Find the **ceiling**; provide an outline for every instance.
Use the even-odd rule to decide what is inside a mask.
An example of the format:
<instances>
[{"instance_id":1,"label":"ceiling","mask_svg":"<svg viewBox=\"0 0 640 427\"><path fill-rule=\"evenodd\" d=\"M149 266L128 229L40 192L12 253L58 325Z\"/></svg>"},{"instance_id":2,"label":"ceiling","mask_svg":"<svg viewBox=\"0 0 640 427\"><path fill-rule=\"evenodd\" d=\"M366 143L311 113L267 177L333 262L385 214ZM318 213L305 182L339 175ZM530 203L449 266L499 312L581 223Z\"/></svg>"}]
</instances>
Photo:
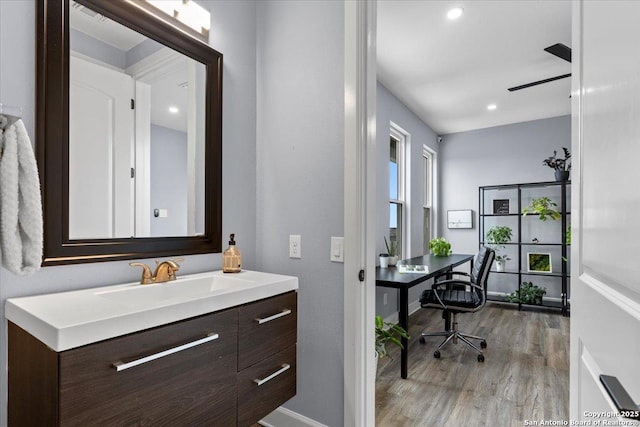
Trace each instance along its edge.
<instances>
[{"instance_id":1,"label":"ceiling","mask_svg":"<svg viewBox=\"0 0 640 427\"><path fill-rule=\"evenodd\" d=\"M377 50L378 80L439 135L570 114L570 77L510 93L507 88L571 72L571 64L542 50L556 43L563 43L571 48L571 2L567 0L507 0L487 1L483 0L443 1L378 0ZM465 12L457 21L446 18L447 11L456 6L461 6ZM491 111L486 108L490 104L496 104L496 109Z\"/></svg>"},{"instance_id":2,"label":"ceiling","mask_svg":"<svg viewBox=\"0 0 640 427\"><path fill-rule=\"evenodd\" d=\"M121 50L126 52L145 40L145 36L127 28L97 13L90 8L71 1L70 4L70 19L73 28L93 37Z\"/></svg>"}]
</instances>

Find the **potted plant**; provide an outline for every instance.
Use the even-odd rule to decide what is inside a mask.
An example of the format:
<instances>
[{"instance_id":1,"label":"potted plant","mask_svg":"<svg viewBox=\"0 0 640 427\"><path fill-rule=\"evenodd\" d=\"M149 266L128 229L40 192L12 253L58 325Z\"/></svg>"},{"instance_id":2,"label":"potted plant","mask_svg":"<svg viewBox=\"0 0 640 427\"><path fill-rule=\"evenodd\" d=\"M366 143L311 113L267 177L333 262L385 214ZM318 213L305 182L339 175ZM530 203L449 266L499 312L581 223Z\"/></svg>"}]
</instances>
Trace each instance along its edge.
<instances>
[{"instance_id":1,"label":"potted plant","mask_svg":"<svg viewBox=\"0 0 640 427\"><path fill-rule=\"evenodd\" d=\"M505 249L505 244L511 241L512 237L512 229L507 226L493 226L487 231L486 238L490 247L496 251L495 262L496 260L496 270L500 272L504 271L506 261L511 259L506 254L502 255L498 254L498 249Z\"/></svg>"},{"instance_id":2,"label":"potted plant","mask_svg":"<svg viewBox=\"0 0 640 427\"><path fill-rule=\"evenodd\" d=\"M452 252L451 245L445 238L441 237L436 237L438 238L433 238L430 242L429 247L430 251L436 256L449 256Z\"/></svg>"},{"instance_id":3,"label":"potted plant","mask_svg":"<svg viewBox=\"0 0 640 427\"><path fill-rule=\"evenodd\" d=\"M386 237L385 235L384 239L387 252L389 256L388 265L390 266L394 266L396 265L398 260L397 251L397 242L392 240L390 244L387 241Z\"/></svg>"},{"instance_id":4,"label":"potted plant","mask_svg":"<svg viewBox=\"0 0 640 427\"><path fill-rule=\"evenodd\" d=\"M539 198L532 198L531 205L523 209L522 214L524 217L530 213L539 215L539 220L546 221L550 216L553 220L557 220L561 218L560 212L556 210L557 204L547 197L543 197Z\"/></svg>"},{"instance_id":5,"label":"potted plant","mask_svg":"<svg viewBox=\"0 0 640 427\"><path fill-rule=\"evenodd\" d=\"M571 225L569 225L565 233L565 241L566 245L571 245ZM563 256L562 259L564 262L568 262L568 260L567 258Z\"/></svg>"},{"instance_id":6,"label":"potted plant","mask_svg":"<svg viewBox=\"0 0 640 427\"><path fill-rule=\"evenodd\" d=\"M409 336L404 328L402 328L399 324L395 323L384 322L381 316L376 315L375 320L375 350L376 364L380 357L390 356L387 350L387 344L390 343L396 345L402 349L404 348L401 342L401 338L409 339Z\"/></svg>"},{"instance_id":7,"label":"potted plant","mask_svg":"<svg viewBox=\"0 0 640 427\"><path fill-rule=\"evenodd\" d=\"M542 299L546 292L546 288L539 287L535 285L531 282L523 282L519 290L517 290L510 294L508 296L509 301L518 303L538 305L542 305Z\"/></svg>"},{"instance_id":8,"label":"potted plant","mask_svg":"<svg viewBox=\"0 0 640 427\"><path fill-rule=\"evenodd\" d=\"M566 147L562 147L564 158L557 158L557 151L554 150L553 155L542 161L544 165L546 165L555 170L555 175L556 181L564 181L568 180L571 167L570 159L571 155L569 151Z\"/></svg>"}]
</instances>

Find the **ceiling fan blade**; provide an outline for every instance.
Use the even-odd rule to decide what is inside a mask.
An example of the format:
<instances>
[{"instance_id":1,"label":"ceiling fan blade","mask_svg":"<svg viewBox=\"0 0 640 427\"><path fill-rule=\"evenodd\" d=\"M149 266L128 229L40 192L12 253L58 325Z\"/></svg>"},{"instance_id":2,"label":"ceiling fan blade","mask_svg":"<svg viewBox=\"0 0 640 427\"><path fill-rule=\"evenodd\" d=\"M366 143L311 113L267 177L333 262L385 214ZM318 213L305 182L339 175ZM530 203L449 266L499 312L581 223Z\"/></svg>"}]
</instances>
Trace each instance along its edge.
<instances>
[{"instance_id":1,"label":"ceiling fan blade","mask_svg":"<svg viewBox=\"0 0 640 427\"><path fill-rule=\"evenodd\" d=\"M566 78L571 76L571 73L567 74L566 74L538 81L533 82L518 86L514 87L508 88L508 91L512 91L511 92L523 89L542 84Z\"/></svg>"},{"instance_id":2,"label":"ceiling fan blade","mask_svg":"<svg viewBox=\"0 0 640 427\"><path fill-rule=\"evenodd\" d=\"M545 51L554 55L570 63L572 58L572 53L571 48L561 43L557 43L544 49Z\"/></svg>"}]
</instances>

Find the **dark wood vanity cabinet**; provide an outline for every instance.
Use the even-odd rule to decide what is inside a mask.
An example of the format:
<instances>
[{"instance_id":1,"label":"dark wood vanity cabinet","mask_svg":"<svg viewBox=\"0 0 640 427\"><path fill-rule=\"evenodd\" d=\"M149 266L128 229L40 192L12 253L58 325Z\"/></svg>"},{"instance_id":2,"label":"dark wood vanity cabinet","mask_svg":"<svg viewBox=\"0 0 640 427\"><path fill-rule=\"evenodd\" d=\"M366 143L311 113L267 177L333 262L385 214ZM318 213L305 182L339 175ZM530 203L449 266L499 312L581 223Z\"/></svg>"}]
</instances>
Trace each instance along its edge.
<instances>
[{"instance_id":1,"label":"dark wood vanity cabinet","mask_svg":"<svg viewBox=\"0 0 640 427\"><path fill-rule=\"evenodd\" d=\"M189 426L251 426L296 394L296 358L297 292L290 292L245 305L60 352L56 352L14 324L9 322L8 381L9 385L8 426L131 426L154 425Z\"/></svg>"},{"instance_id":2,"label":"dark wood vanity cabinet","mask_svg":"<svg viewBox=\"0 0 640 427\"><path fill-rule=\"evenodd\" d=\"M297 293L292 292L252 303L239 308L238 377L238 427L251 426L285 402L296 394L296 352L297 330Z\"/></svg>"},{"instance_id":3,"label":"dark wood vanity cabinet","mask_svg":"<svg viewBox=\"0 0 640 427\"><path fill-rule=\"evenodd\" d=\"M59 380L60 416L61 424L77 426L98 425L232 425L236 414L235 359L237 344L237 313L233 309L101 342L80 348L62 352L59 359ZM115 368L114 363L139 361L148 356L156 355L180 348L184 350L119 371ZM208 337L216 339L191 347L187 347Z\"/></svg>"}]
</instances>

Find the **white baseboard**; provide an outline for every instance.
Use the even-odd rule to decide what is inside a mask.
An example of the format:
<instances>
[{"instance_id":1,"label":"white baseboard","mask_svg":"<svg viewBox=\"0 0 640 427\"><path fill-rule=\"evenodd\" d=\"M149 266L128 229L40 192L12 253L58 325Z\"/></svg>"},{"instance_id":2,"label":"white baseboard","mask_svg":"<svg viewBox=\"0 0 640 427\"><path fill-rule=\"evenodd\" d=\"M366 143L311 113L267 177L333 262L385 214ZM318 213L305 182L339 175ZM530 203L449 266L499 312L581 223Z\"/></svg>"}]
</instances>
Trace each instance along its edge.
<instances>
[{"instance_id":1,"label":"white baseboard","mask_svg":"<svg viewBox=\"0 0 640 427\"><path fill-rule=\"evenodd\" d=\"M421 309L420 301L418 300L415 301L409 304L408 308L408 312L409 316L413 314L420 309Z\"/></svg>"},{"instance_id":2,"label":"white baseboard","mask_svg":"<svg viewBox=\"0 0 640 427\"><path fill-rule=\"evenodd\" d=\"M329 427L325 425L307 417L290 410L283 407L279 407L265 418L259 421L259 424L265 427Z\"/></svg>"},{"instance_id":3,"label":"white baseboard","mask_svg":"<svg viewBox=\"0 0 640 427\"><path fill-rule=\"evenodd\" d=\"M413 314L421 308L419 299L417 300L410 303L409 302L408 308L408 312L409 316ZM399 318L399 314L398 312L394 312L384 319L385 322L392 323L397 323Z\"/></svg>"},{"instance_id":4,"label":"white baseboard","mask_svg":"<svg viewBox=\"0 0 640 427\"><path fill-rule=\"evenodd\" d=\"M408 310L409 316L413 314L421 308L419 300L409 303ZM385 322L392 323L398 323L399 314L398 312L394 312L384 319ZM488 291L487 294L493 296L505 297L510 294L504 292ZM561 302L561 297L550 297L544 296L545 300L557 302Z\"/></svg>"},{"instance_id":5,"label":"white baseboard","mask_svg":"<svg viewBox=\"0 0 640 427\"><path fill-rule=\"evenodd\" d=\"M487 295L496 297L505 297L511 294L504 292L493 291L489 291L488 290ZM552 297L544 296L544 299L549 301L560 302L562 301L560 297Z\"/></svg>"}]
</instances>

